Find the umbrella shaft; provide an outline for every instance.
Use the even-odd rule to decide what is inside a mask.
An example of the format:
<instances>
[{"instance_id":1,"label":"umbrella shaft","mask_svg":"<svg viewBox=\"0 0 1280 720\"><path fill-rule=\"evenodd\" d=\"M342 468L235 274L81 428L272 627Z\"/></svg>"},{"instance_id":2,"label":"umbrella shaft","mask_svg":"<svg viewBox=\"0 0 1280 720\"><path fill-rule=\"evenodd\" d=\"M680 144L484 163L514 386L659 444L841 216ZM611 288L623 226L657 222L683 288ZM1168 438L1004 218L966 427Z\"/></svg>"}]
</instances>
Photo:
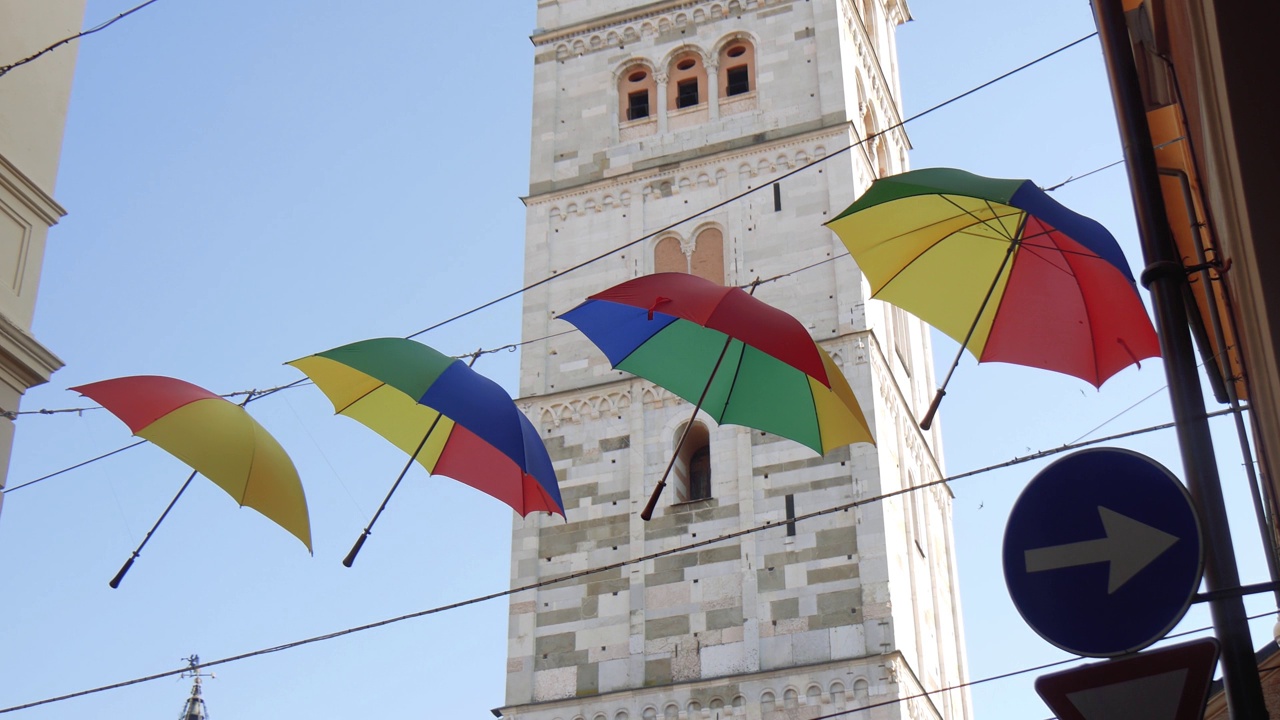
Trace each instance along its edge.
<instances>
[{"instance_id":1,"label":"umbrella shaft","mask_svg":"<svg viewBox=\"0 0 1280 720\"><path fill-rule=\"evenodd\" d=\"M710 374L707 382L696 404L690 419L686 424L669 463L641 515L642 520L647 521L651 518L658 500L666 485L666 481L683 446L714 380L716 374L733 340L732 336L727 336L725 343ZM752 285L752 293L756 285Z\"/></svg>"}]
</instances>

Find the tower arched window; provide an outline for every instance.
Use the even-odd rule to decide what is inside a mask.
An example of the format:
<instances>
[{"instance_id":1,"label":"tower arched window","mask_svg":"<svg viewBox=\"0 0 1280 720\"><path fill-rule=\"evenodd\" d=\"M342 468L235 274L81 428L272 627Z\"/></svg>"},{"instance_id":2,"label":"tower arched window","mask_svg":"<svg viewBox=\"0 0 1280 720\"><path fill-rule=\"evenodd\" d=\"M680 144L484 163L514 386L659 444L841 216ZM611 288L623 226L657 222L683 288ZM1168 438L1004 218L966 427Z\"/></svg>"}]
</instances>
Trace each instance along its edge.
<instances>
[{"instance_id":1,"label":"tower arched window","mask_svg":"<svg viewBox=\"0 0 1280 720\"><path fill-rule=\"evenodd\" d=\"M710 498L712 494L711 477L710 434L705 425L696 422L689 428L683 444L679 451L673 471L675 476L676 502L688 502ZM677 440L686 433L683 425L676 435Z\"/></svg>"},{"instance_id":2,"label":"tower arched window","mask_svg":"<svg viewBox=\"0 0 1280 720\"><path fill-rule=\"evenodd\" d=\"M719 228L713 227L708 227L699 232L695 237L693 253L690 262L690 273L719 284L724 284L725 280L724 248L723 233Z\"/></svg>"},{"instance_id":3,"label":"tower arched window","mask_svg":"<svg viewBox=\"0 0 1280 720\"><path fill-rule=\"evenodd\" d=\"M672 59L668 75L668 96L667 105L669 111L695 107L705 103L707 82L706 71L701 56L694 51L685 51Z\"/></svg>"},{"instance_id":4,"label":"tower arched window","mask_svg":"<svg viewBox=\"0 0 1280 720\"><path fill-rule=\"evenodd\" d=\"M725 98L750 93L756 89L754 48L748 41L739 39L727 43L720 53L719 61L720 85L723 90L721 97Z\"/></svg>"},{"instance_id":5,"label":"tower arched window","mask_svg":"<svg viewBox=\"0 0 1280 720\"><path fill-rule=\"evenodd\" d=\"M681 272L695 275L719 284L725 284L725 272L723 232L718 227L707 227L698 232L691 247L686 247L677 236L663 237L654 247L654 272Z\"/></svg>"},{"instance_id":6,"label":"tower arched window","mask_svg":"<svg viewBox=\"0 0 1280 720\"><path fill-rule=\"evenodd\" d=\"M689 269L689 260L685 253L679 238L672 236L668 236L661 239L654 247L654 272L678 272L687 273Z\"/></svg>"},{"instance_id":7,"label":"tower arched window","mask_svg":"<svg viewBox=\"0 0 1280 720\"><path fill-rule=\"evenodd\" d=\"M641 64L629 66L621 75L619 81L620 118L623 122L642 120L657 116L655 100L656 92L656 80L649 68Z\"/></svg>"}]
</instances>

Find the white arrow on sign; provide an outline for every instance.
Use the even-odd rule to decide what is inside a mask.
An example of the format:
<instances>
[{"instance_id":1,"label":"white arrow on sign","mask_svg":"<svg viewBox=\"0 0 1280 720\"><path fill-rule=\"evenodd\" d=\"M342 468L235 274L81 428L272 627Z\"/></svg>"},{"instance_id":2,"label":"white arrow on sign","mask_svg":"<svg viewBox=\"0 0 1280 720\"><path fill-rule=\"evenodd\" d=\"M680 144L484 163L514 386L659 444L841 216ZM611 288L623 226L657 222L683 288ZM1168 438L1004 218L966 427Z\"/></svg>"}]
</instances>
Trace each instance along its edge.
<instances>
[{"instance_id":1,"label":"white arrow on sign","mask_svg":"<svg viewBox=\"0 0 1280 720\"><path fill-rule=\"evenodd\" d=\"M1176 537L1102 506L1097 507L1107 537L1025 551L1026 570L1030 573L1106 562L1110 562L1108 594L1113 593L1178 541Z\"/></svg>"}]
</instances>

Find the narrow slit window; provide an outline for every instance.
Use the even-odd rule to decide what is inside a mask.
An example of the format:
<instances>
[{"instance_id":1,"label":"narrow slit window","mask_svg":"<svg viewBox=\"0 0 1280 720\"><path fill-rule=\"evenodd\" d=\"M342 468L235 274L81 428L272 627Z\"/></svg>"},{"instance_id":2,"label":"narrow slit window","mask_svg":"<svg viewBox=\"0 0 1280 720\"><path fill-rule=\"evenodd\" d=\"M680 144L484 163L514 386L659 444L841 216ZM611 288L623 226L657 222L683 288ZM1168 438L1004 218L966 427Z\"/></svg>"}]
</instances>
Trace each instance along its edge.
<instances>
[{"instance_id":1,"label":"narrow slit window","mask_svg":"<svg viewBox=\"0 0 1280 720\"><path fill-rule=\"evenodd\" d=\"M729 68L726 72L727 82L726 94L729 96L744 94L750 92L750 81L748 69L746 65L743 65Z\"/></svg>"},{"instance_id":2,"label":"narrow slit window","mask_svg":"<svg viewBox=\"0 0 1280 720\"><path fill-rule=\"evenodd\" d=\"M710 450L709 446L703 446L694 452L690 460L690 500L699 500L711 497L711 473Z\"/></svg>"}]
</instances>

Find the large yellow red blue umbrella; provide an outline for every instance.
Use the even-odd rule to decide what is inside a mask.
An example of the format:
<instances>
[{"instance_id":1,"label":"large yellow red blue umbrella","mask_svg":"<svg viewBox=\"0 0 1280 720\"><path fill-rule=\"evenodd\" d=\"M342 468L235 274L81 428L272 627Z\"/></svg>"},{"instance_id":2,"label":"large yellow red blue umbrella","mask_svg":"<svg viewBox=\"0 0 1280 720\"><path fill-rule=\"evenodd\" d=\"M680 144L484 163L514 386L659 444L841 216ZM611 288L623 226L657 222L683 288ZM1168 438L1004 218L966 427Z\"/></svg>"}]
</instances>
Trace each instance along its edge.
<instances>
[{"instance_id":1,"label":"large yellow red blue umbrella","mask_svg":"<svg viewBox=\"0 0 1280 720\"><path fill-rule=\"evenodd\" d=\"M282 447L243 407L189 382L165 376L130 376L101 381L70 388L92 399L126 423L133 434L150 441L194 468L192 473L163 514L110 584L116 588L154 532L197 473L205 476L243 506L253 508L298 538L311 552L312 540L305 495L295 467Z\"/></svg>"},{"instance_id":2,"label":"large yellow red blue umbrella","mask_svg":"<svg viewBox=\"0 0 1280 720\"><path fill-rule=\"evenodd\" d=\"M872 286L873 296L907 310L957 341L981 362L1005 362L1056 371L1078 377L1098 387L1123 368L1160 354L1158 340L1120 246L1102 225L1059 204L1029 180L987 178L949 167L914 170L874 181L866 193L826 225L838 235ZM923 425L927 428L941 391Z\"/></svg>"}]
</instances>

